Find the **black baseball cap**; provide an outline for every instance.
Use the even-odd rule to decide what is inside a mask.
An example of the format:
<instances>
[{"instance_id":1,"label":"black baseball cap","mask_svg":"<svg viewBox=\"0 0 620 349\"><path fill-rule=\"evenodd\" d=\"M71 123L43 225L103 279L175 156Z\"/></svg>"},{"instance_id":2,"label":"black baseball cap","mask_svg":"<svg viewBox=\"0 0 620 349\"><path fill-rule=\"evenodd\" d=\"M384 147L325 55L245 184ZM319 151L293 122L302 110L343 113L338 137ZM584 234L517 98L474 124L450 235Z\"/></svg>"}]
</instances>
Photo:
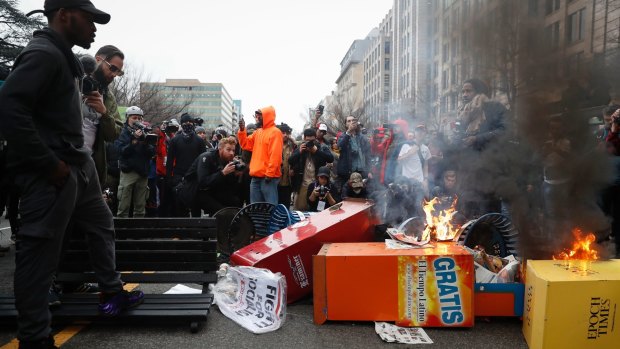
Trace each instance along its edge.
<instances>
[{"instance_id":1,"label":"black baseball cap","mask_svg":"<svg viewBox=\"0 0 620 349\"><path fill-rule=\"evenodd\" d=\"M92 2L88 0L45 0L43 10L35 10L30 12L25 16L29 16L36 13L42 13L45 15L62 8L69 9L77 8L89 13L93 15L93 22L100 24L106 24L110 21L111 17L108 13L102 11L96 8Z\"/></svg>"}]
</instances>

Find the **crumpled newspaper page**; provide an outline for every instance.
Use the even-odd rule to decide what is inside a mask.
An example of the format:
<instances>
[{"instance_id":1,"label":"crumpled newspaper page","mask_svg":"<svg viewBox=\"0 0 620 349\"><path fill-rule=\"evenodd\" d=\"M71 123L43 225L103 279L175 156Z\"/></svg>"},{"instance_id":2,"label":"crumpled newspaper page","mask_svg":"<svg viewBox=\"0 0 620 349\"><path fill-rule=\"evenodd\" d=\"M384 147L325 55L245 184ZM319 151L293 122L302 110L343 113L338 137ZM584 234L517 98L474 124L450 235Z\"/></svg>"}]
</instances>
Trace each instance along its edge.
<instances>
[{"instance_id":1,"label":"crumpled newspaper page","mask_svg":"<svg viewBox=\"0 0 620 349\"><path fill-rule=\"evenodd\" d=\"M433 342L423 329L419 327L401 327L385 322L375 322L375 331L380 336L383 341L390 343L415 344L433 344Z\"/></svg>"},{"instance_id":2,"label":"crumpled newspaper page","mask_svg":"<svg viewBox=\"0 0 620 349\"><path fill-rule=\"evenodd\" d=\"M430 248L434 247L434 246L430 244L420 245L413 245L396 240L390 239L385 239L385 243L386 249L413 249Z\"/></svg>"}]
</instances>

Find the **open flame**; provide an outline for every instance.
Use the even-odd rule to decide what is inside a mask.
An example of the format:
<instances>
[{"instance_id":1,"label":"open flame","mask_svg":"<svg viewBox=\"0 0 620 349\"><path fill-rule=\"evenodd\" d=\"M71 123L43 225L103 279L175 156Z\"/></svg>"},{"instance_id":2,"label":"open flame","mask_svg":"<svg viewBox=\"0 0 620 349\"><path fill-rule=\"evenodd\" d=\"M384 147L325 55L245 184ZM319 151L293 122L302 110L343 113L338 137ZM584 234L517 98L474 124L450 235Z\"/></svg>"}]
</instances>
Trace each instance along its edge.
<instances>
[{"instance_id":1,"label":"open flame","mask_svg":"<svg viewBox=\"0 0 620 349\"><path fill-rule=\"evenodd\" d=\"M431 239L439 241L452 241L458 233L459 227L455 225L451 222L454 215L457 213L456 206L458 198L455 197L451 205L448 209L440 210L435 207L441 203L440 198L436 197L429 201L425 201L425 204L423 208L426 218L426 226L422 236L422 240L426 240Z\"/></svg>"},{"instance_id":2,"label":"open flame","mask_svg":"<svg viewBox=\"0 0 620 349\"><path fill-rule=\"evenodd\" d=\"M566 249L557 255L553 255L553 260L599 260L598 252L591 246L596 240L595 234L589 233L584 236L584 233L578 228L574 228L572 232L575 239L572 244L572 249Z\"/></svg>"}]
</instances>

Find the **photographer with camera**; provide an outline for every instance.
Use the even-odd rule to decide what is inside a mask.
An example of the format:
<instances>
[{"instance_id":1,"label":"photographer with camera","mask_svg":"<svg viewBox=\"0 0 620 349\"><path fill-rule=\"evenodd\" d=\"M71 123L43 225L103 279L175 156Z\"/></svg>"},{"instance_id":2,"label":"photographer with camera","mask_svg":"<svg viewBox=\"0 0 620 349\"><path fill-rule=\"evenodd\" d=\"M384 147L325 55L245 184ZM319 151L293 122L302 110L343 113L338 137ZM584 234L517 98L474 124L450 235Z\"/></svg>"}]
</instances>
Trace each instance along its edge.
<instances>
[{"instance_id":1,"label":"photographer with camera","mask_svg":"<svg viewBox=\"0 0 620 349\"><path fill-rule=\"evenodd\" d=\"M216 212L225 207L241 207L242 203L241 196L241 176L246 167L245 163L235 156L237 142L234 137L225 137L218 142L218 148L206 151L197 158L187 172L178 194L182 204L192 208L192 216L196 215L201 209L211 216Z\"/></svg>"},{"instance_id":2,"label":"photographer with camera","mask_svg":"<svg viewBox=\"0 0 620 349\"><path fill-rule=\"evenodd\" d=\"M107 180L107 166L105 142L114 142L120 135L123 125L114 94L110 92L109 87L115 78L123 75L124 53L114 46L108 45L102 47L96 52L95 57L84 55L79 58L84 68L85 74L82 80L82 107L84 146L91 152L99 179L100 184L103 188Z\"/></svg>"},{"instance_id":3,"label":"photographer with camera","mask_svg":"<svg viewBox=\"0 0 620 349\"><path fill-rule=\"evenodd\" d=\"M128 217L131 204L133 200L133 217L144 217L146 201L148 193L147 188L148 176L150 168L150 162L155 154L154 142L146 141L154 136L148 134L150 130L142 124L143 116L143 112L138 106L132 106L126 109L126 123L119 138L115 143L120 156L120 181L118 189L118 196L119 202L117 216L124 218Z\"/></svg>"},{"instance_id":4,"label":"photographer with camera","mask_svg":"<svg viewBox=\"0 0 620 349\"><path fill-rule=\"evenodd\" d=\"M361 132L357 118L349 115L346 119L346 132L338 139L338 147L340 150L340 157L337 166L337 173L338 177L334 184L339 194L343 187L349 179L351 174L354 172L360 173L365 178L372 178L371 169L371 161L370 142Z\"/></svg>"},{"instance_id":5,"label":"photographer with camera","mask_svg":"<svg viewBox=\"0 0 620 349\"><path fill-rule=\"evenodd\" d=\"M310 184L307 188L307 197L308 211L313 212L319 212L336 204L340 200L336 193L334 185L330 181L330 169L324 166L319 168L316 181Z\"/></svg>"},{"instance_id":6,"label":"photographer with camera","mask_svg":"<svg viewBox=\"0 0 620 349\"><path fill-rule=\"evenodd\" d=\"M177 120L173 118L173 119L163 121L160 127L156 128L155 131L158 136L156 148L156 166L157 184L159 195L158 217L170 217L172 214L171 208L174 197L170 188L166 187L166 163L168 152L168 147L171 140L178 131L180 126Z\"/></svg>"},{"instance_id":7,"label":"photographer with camera","mask_svg":"<svg viewBox=\"0 0 620 349\"><path fill-rule=\"evenodd\" d=\"M302 144L298 148L294 150L288 160L290 166L293 170L292 185L292 189L297 195L294 205L296 210L305 211L307 207L307 192L309 185L315 181L319 169L329 163L333 162L334 158L328 146L321 144L316 141L316 130L312 128L304 130L304 136Z\"/></svg>"}]
</instances>

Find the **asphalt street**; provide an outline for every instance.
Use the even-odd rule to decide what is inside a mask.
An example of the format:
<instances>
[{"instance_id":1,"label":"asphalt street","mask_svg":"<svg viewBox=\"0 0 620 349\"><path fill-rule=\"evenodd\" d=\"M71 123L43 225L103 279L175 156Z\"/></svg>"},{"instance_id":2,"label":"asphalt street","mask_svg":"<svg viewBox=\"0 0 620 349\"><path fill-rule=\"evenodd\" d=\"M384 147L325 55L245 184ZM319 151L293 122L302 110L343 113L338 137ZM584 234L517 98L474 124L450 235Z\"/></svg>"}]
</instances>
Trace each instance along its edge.
<instances>
[{"instance_id":1,"label":"asphalt street","mask_svg":"<svg viewBox=\"0 0 620 349\"><path fill-rule=\"evenodd\" d=\"M213 307L206 325L196 334L190 333L188 326L162 324L157 326L148 326L137 323L129 325L112 325L90 324L53 329L69 339L60 347L67 349L76 348L108 348L112 349L135 348L292 348L300 349L313 348L365 348L408 347L402 344L384 343L374 331L374 322L331 322L318 326L313 323L312 298L287 306L286 322L278 331L260 335L253 334L224 316L217 308ZM528 348L521 332L521 321L516 318L501 318L483 319L477 318L475 327L468 329L424 329L435 344L421 346L428 348ZM14 262L14 248L0 259L0 294L12 294ZM16 348L15 344L10 344L15 334L15 327L0 327L0 349ZM138 289L153 293L162 293L174 285L140 285ZM4 246L9 242L10 229L2 229L0 233L0 245ZM8 227L7 221L0 217L0 229Z\"/></svg>"}]
</instances>

